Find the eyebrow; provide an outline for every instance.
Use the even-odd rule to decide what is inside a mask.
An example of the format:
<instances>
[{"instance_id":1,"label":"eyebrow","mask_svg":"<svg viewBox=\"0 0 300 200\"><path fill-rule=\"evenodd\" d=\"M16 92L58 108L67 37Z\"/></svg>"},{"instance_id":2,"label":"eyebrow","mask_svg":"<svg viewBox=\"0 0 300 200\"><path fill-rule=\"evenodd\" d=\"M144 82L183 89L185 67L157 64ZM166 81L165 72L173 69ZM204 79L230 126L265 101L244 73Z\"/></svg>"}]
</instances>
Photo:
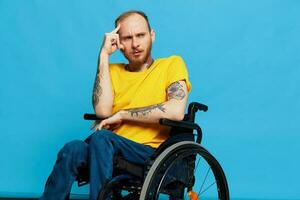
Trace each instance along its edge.
<instances>
[{"instance_id":1,"label":"eyebrow","mask_svg":"<svg viewBox=\"0 0 300 200\"><path fill-rule=\"evenodd\" d=\"M133 35L124 35L122 36L121 34L121 38L133 37L131 36ZM146 32L142 31L144 32L139 32L134 35L145 34L146 34Z\"/></svg>"}]
</instances>

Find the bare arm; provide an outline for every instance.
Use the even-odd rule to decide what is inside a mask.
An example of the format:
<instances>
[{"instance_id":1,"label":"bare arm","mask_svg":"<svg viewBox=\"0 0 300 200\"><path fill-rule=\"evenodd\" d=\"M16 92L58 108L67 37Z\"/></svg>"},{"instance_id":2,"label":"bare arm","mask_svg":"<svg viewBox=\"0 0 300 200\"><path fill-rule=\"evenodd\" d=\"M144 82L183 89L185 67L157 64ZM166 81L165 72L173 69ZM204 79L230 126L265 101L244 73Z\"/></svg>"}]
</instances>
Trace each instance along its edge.
<instances>
[{"instance_id":1,"label":"bare arm","mask_svg":"<svg viewBox=\"0 0 300 200\"><path fill-rule=\"evenodd\" d=\"M100 53L98 61L98 65L97 72L95 79L93 91L93 96L92 101L93 99L93 105L95 112L97 116L106 117L111 115L112 113L113 95L110 77L109 70L109 63L108 65L109 56L104 54L100 55L102 54Z\"/></svg>"},{"instance_id":2,"label":"bare arm","mask_svg":"<svg viewBox=\"0 0 300 200\"><path fill-rule=\"evenodd\" d=\"M106 33L103 42L100 53L99 52L97 71L94 84L92 101L95 112L97 116L102 117L106 117L111 116L112 112L112 107L114 98L111 81L110 77L109 66L109 56L113 53L118 49L122 47L119 41L119 37L118 32L120 25L110 33Z\"/></svg>"},{"instance_id":3,"label":"bare arm","mask_svg":"<svg viewBox=\"0 0 300 200\"><path fill-rule=\"evenodd\" d=\"M122 110L116 113L112 116L101 122L97 128L97 129L101 129L103 127L110 127L108 126L113 125L119 124L123 121L133 121L147 123L158 123L160 118L165 118L175 120L182 120L184 116L184 113L188 95L187 94L187 89L185 81L177 81L170 85L167 90L168 96L168 100L160 104L153 105L145 107L137 108Z\"/></svg>"},{"instance_id":4,"label":"bare arm","mask_svg":"<svg viewBox=\"0 0 300 200\"><path fill-rule=\"evenodd\" d=\"M158 123L160 118L165 118L175 120L182 120L184 116L184 113L187 100L187 90L185 81L177 81L170 85L167 90L168 96L168 100L163 103L140 108L129 109L121 111L121 115L123 120L137 121L147 123Z\"/></svg>"}]
</instances>

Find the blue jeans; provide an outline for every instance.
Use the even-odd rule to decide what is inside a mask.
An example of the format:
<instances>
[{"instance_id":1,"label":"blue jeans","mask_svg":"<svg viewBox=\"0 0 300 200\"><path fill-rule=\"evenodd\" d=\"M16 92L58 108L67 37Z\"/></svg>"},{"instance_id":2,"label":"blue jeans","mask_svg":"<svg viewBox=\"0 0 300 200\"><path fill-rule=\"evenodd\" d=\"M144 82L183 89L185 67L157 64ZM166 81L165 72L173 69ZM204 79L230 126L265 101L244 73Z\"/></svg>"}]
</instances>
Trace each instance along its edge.
<instances>
[{"instance_id":1,"label":"blue jeans","mask_svg":"<svg viewBox=\"0 0 300 200\"><path fill-rule=\"evenodd\" d=\"M75 140L68 143L59 151L55 165L46 183L44 192L40 198L40 200L64 200L70 191L73 183L75 181L78 174L78 168L87 166L89 168L90 180L90 200L96 200L103 184L112 178L113 166L113 156L118 153L122 155L126 160L140 164L144 164L154 152L154 149L148 146L137 143L117 135L110 131L104 129L94 133L84 142L79 140Z\"/></svg>"}]
</instances>

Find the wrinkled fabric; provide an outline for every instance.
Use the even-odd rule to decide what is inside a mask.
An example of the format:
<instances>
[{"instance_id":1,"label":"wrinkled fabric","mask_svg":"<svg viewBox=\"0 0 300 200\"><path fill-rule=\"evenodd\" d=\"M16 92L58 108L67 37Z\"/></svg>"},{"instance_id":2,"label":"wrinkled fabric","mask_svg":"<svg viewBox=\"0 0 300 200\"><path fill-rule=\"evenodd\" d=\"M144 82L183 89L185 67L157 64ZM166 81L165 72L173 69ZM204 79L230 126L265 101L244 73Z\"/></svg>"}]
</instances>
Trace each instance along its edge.
<instances>
[{"instance_id":1,"label":"wrinkled fabric","mask_svg":"<svg viewBox=\"0 0 300 200\"><path fill-rule=\"evenodd\" d=\"M84 167L89 169L90 179L90 200L96 200L101 189L108 180L112 178L113 168L113 158L115 154L120 154L127 160L139 164L144 164L150 157L153 153L154 149L148 146L137 143L117 135L110 131L103 129L103 130L95 132L84 141L76 140L70 142L64 145L64 147L59 151L55 165L46 183L44 192L40 198L40 200L64 200L70 192L73 183L78 175L78 169Z\"/></svg>"}]
</instances>

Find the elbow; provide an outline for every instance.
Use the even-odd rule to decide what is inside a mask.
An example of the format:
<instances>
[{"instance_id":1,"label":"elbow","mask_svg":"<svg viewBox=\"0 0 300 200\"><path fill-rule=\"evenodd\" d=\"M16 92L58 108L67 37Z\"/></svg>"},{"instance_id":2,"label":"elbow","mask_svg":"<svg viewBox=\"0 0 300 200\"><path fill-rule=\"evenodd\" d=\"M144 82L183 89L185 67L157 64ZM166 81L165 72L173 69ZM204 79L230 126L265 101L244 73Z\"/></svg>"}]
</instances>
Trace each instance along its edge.
<instances>
[{"instance_id":1,"label":"elbow","mask_svg":"<svg viewBox=\"0 0 300 200\"><path fill-rule=\"evenodd\" d=\"M172 103L172 105L170 101L168 109L167 110L166 114L168 114L168 115L167 119L168 118L171 120L178 121L182 121L184 119L185 113L185 106L181 104L176 103Z\"/></svg>"},{"instance_id":2,"label":"elbow","mask_svg":"<svg viewBox=\"0 0 300 200\"><path fill-rule=\"evenodd\" d=\"M108 113L103 112L99 113L96 112L96 116L103 119L106 118L110 117L112 114L107 112Z\"/></svg>"},{"instance_id":3,"label":"elbow","mask_svg":"<svg viewBox=\"0 0 300 200\"><path fill-rule=\"evenodd\" d=\"M95 112L96 116L98 116L100 118L107 118L111 116L112 114L112 110L110 109L98 109L100 108L96 109L95 107Z\"/></svg>"},{"instance_id":4,"label":"elbow","mask_svg":"<svg viewBox=\"0 0 300 200\"><path fill-rule=\"evenodd\" d=\"M182 121L184 118L184 114L185 116L184 112L176 112L172 115L171 120L180 121Z\"/></svg>"}]
</instances>

